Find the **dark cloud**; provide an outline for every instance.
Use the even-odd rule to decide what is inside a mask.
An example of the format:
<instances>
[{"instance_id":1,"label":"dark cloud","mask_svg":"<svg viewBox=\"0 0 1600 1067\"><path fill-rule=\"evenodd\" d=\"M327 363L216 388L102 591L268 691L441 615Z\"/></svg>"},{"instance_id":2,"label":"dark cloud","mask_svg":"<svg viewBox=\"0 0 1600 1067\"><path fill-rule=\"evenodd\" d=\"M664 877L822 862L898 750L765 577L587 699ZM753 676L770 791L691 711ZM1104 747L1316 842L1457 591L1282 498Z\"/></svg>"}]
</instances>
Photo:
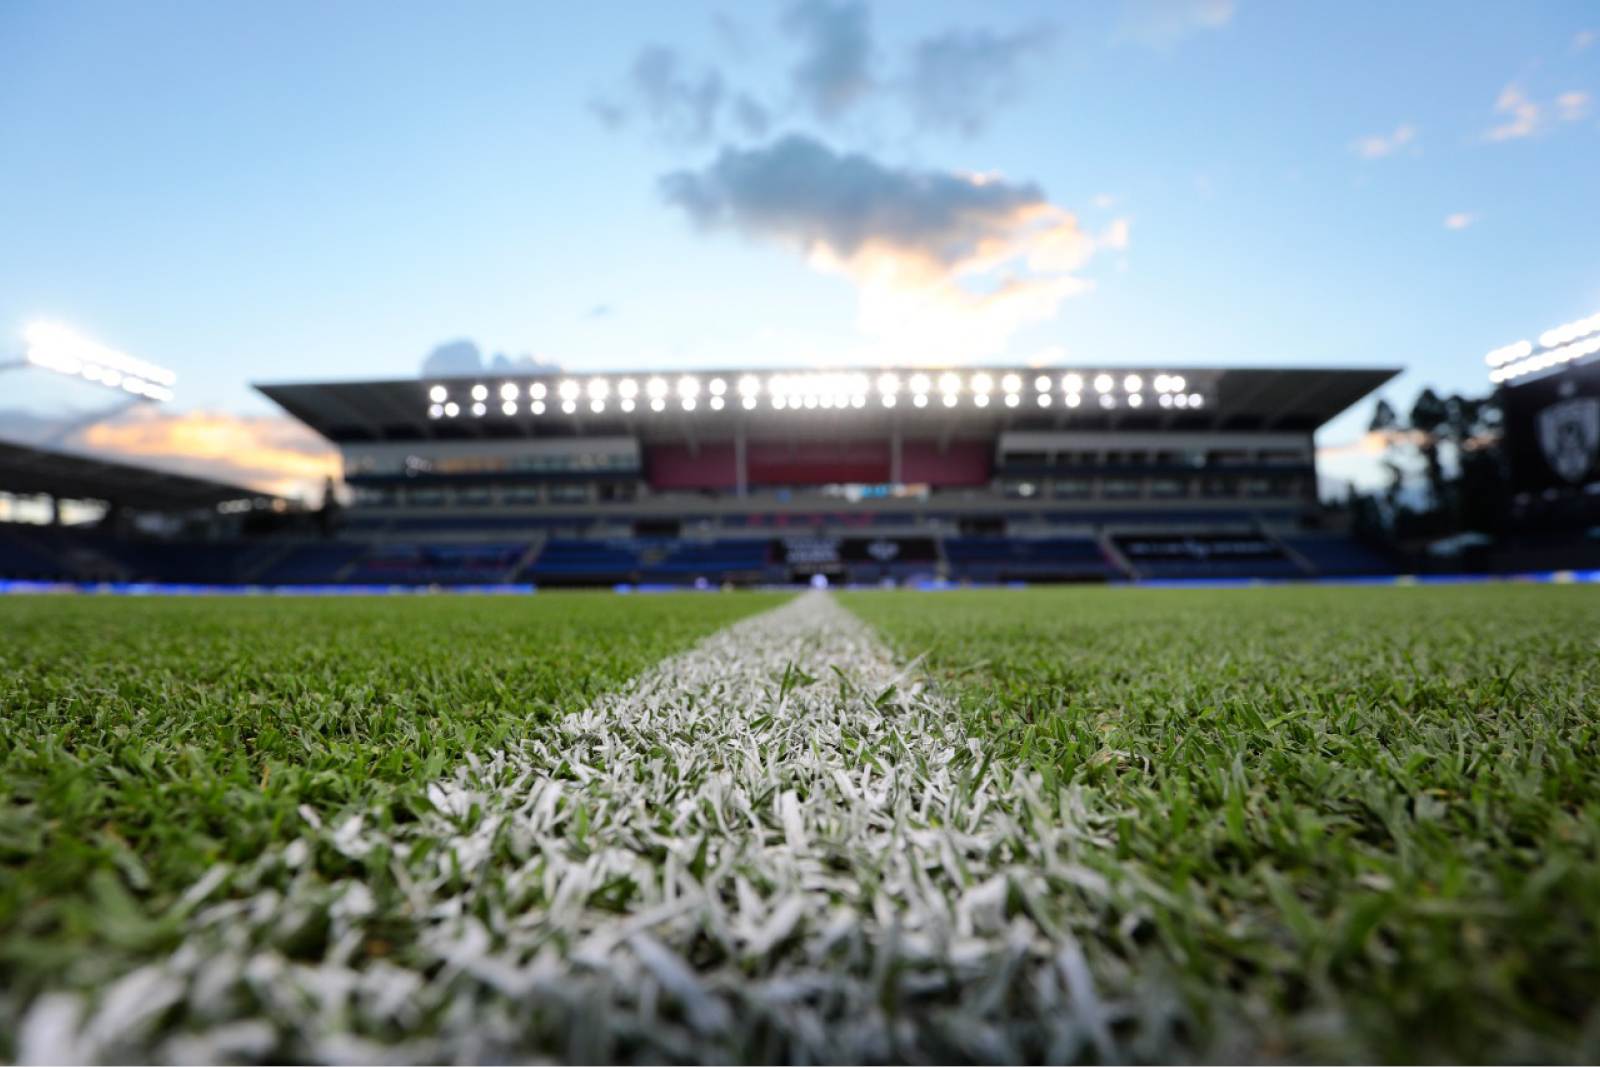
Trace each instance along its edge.
<instances>
[{"instance_id":1,"label":"dark cloud","mask_svg":"<svg viewBox=\"0 0 1600 1067\"><path fill-rule=\"evenodd\" d=\"M771 124L771 116L767 108L747 93L741 92L734 100L732 110L734 120L745 135L753 139L759 139L767 133Z\"/></svg>"},{"instance_id":2,"label":"dark cloud","mask_svg":"<svg viewBox=\"0 0 1600 1067\"><path fill-rule=\"evenodd\" d=\"M726 149L703 171L678 171L662 177L661 189L668 202L684 210L697 225L707 228L727 227L750 235L793 245L808 253L822 250L841 260L851 260L870 245L936 268L951 269L980 255L985 244L1014 228L1019 214L1046 203L1039 187L941 172L888 167L861 153L839 153L809 137L793 134L761 149Z\"/></svg>"},{"instance_id":3,"label":"dark cloud","mask_svg":"<svg viewBox=\"0 0 1600 1067\"><path fill-rule=\"evenodd\" d=\"M950 30L923 40L912 50L907 87L908 101L919 126L931 129L947 129L972 138L984 129L993 113L1017 93L1020 69L1028 59L1046 52L1053 43L1053 30L1045 27L1005 34L984 29Z\"/></svg>"},{"instance_id":4,"label":"dark cloud","mask_svg":"<svg viewBox=\"0 0 1600 1067\"><path fill-rule=\"evenodd\" d=\"M872 71L873 53L868 8L858 0L800 0L785 13L782 27L799 38L803 52L792 73L794 87L807 108L820 120L837 120L874 90L876 84Z\"/></svg>"},{"instance_id":5,"label":"dark cloud","mask_svg":"<svg viewBox=\"0 0 1600 1067\"><path fill-rule=\"evenodd\" d=\"M643 112L659 132L669 140L690 143L701 143L714 136L717 119L725 94L722 78L715 69L705 68L697 74L690 73L675 50L661 46L651 46L641 51L634 63L630 77L635 96Z\"/></svg>"},{"instance_id":6,"label":"dark cloud","mask_svg":"<svg viewBox=\"0 0 1600 1067\"><path fill-rule=\"evenodd\" d=\"M635 116L641 117L662 139L679 144L701 144L715 137L720 112L728 95L719 72L709 66L694 72L676 51L665 46L653 45L642 49L633 62L621 92L592 98L587 105L590 112L608 128L619 129Z\"/></svg>"},{"instance_id":7,"label":"dark cloud","mask_svg":"<svg viewBox=\"0 0 1600 1067\"><path fill-rule=\"evenodd\" d=\"M421 375L426 378L468 377L485 373L506 372L524 372L559 369L557 364L544 362L531 355L511 356L499 353L486 357L474 341L463 339L439 344L424 359L421 366Z\"/></svg>"}]
</instances>

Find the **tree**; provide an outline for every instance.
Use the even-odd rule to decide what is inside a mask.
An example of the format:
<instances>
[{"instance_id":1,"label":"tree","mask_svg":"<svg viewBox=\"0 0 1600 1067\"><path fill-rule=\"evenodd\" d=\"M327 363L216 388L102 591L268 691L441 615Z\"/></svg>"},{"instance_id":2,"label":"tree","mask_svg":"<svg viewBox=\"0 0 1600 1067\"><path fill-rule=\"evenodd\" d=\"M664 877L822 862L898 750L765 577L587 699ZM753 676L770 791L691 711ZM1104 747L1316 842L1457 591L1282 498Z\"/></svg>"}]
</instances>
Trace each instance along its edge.
<instances>
[{"instance_id":1,"label":"tree","mask_svg":"<svg viewBox=\"0 0 1600 1067\"><path fill-rule=\"evenodd\" d=\"M1380 398L1376 404L1368 432L1380 432L1393 430L1398 422L1398 417L1393 407L1384 399Z\"/></svg>"}]
</instances>

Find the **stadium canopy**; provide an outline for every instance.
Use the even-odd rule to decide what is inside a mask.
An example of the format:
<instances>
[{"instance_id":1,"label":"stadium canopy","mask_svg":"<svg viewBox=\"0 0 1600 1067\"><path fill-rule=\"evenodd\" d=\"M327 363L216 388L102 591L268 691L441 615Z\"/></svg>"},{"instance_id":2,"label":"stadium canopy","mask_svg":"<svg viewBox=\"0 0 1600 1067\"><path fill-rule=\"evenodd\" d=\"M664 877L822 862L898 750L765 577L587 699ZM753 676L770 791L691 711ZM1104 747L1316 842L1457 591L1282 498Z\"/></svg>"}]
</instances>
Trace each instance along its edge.
<instances>
[{"instance_id":1,"label":"stadium canopy","mask_svg":"<svg viewBox=\"0 0 1600 1067\"><path fill-rule=\"evenodd\" d=\"M24 495L42 494L57 498L99 500L139 510L172 511L214 507L222 503L244 500L277 500L271 494L212 480L74 453L53 451L19 443L0 441L0 491Z\"/></svg>"},{"instance_id":2,"label":"stadium canopy","mask_svg":"<svg viewBox=\"0 0 1600 1067\"><path fill-rule=\"evenodd\" d=\"M778 433L837 433L852 427L869 432L886 425L971 431L1014 429L1314 430L1398 374L1396 368L1121 368L940 367L803 371L763 369L703 371L490 373L469 377L311 383L265 383L254 387L332 443L523 438L624 433L644 439L678 437L691 423L695 434L712 437L741 425Z\"/></svg>"}]
</instances>

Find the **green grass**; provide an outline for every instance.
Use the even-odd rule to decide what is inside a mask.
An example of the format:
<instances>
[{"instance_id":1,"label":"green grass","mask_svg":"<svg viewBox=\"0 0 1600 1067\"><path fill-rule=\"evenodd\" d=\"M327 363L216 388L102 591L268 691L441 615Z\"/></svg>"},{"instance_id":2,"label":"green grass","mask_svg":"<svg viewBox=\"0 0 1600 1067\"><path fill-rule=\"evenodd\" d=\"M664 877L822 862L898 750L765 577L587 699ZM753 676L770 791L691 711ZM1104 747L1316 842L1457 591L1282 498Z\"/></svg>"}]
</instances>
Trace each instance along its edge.
<instances>
[{"instance_id":1,"label":"green grass","mask_svg":"<svg viewBox=\"0 0 1600 1067\"><path fill-rule=\"evenodd\" d=\"M111 972L172 945L178 931L162 920L177 896L217 861L239 863L299 835L301 804L328 815L360 805L403 813L424 806L421 789L472 754L485 754L527 735L558 711L573 710L712 630L783 599L770 595L621 597L578 593L521 598L223 599L0 598L0 890L0 989L20 998L71 971Z\"/></svg>"},{"instance_id":2,"label":"green grass","mask_svg":"<svg viewBox=\"0 0 1600 1067\"><path fill-rule=\"evenodd\" d=\"M1589 1060L1600 1057L1600 597L1590 588L1502 587L1423 589L1061 590L846 594L845 603L883 631L904 656L918 656L955 697L991 761L1034 768L1100 844L1077 856L1111 880L1110 900L1084 903L1075 931L1107 993L1137 1002L1154 983L1177 988L1189 1019L1183 1039L1191 1055L1308 1059Z\"/></svg>"}]
</instances>

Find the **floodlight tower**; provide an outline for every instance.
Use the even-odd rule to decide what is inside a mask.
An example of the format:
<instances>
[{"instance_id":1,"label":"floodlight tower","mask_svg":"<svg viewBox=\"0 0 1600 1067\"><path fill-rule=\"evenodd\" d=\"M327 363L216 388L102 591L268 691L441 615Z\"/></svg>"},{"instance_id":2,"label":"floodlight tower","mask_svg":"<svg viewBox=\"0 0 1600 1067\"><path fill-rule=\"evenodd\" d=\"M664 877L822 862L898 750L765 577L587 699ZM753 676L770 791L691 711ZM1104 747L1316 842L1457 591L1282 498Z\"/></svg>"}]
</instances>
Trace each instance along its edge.
<instances>
[{"instance_id":1,"label":"floodlight tower","mask_svg":"<svg viewBox=\"0 0 1600 1067\"><path fill-rule=\"evenodd\" d=\"M92 383L120 394L120 399L104 408L95 410L58 428L43 444L56 444L78 431L143 404L164 402L172 399L176 375L170 370L136 358L87 338L56 323L38 322L25 327L22 334L26 346L22 357L0 364L0 371L34 368Z\"/></svg>"}]
</instances>

